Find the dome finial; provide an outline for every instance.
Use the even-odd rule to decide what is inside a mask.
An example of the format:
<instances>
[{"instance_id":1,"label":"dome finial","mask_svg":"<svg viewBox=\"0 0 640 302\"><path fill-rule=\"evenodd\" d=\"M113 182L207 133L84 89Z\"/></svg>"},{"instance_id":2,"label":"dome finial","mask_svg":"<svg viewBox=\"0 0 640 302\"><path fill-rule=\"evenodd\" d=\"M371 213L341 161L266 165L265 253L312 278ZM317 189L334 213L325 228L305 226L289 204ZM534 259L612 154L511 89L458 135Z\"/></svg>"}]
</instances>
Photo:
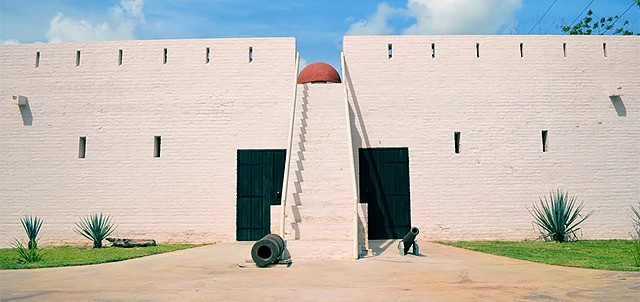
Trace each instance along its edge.
<instances>
[{"instance_id":1,"label":"dome finial","mask_svg":"<svg viewBox=\"0 0 640 302\"><path fill-rule=\"evenodd\" d=\"M339 73L330 65L326 63L322 62L316 62L307 66L299 73L298 80L298 84L313 83L341 83L341 79Z\"/></svg>"}]
</instances>

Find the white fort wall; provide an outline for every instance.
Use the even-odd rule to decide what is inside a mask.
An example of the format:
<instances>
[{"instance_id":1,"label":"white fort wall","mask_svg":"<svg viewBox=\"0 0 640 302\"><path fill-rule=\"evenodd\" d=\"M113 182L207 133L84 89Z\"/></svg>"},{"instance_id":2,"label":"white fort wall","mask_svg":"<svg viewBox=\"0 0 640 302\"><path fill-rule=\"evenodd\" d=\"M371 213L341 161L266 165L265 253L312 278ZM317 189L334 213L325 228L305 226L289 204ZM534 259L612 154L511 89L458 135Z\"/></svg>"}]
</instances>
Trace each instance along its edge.
<instances>
[{"instance_id":1,"label":"white fort wall","mask_svg":"<svg viewBox=\"0 0 640 302\"><path fill-rule=\"evenodd\" d=\"M112 214L118 223L117 237L151 237L161 242L236 240L236 149L286 149L293 92L295 45L294 38L261 39L214 39L13 45L0 47L0 246L8 246L13 238L25 237L18 219L24 215L38 215L46 221L41 233L43 244L88 242L72 231L77 217L98 211ZM640 38L634 37L502 36L385 36L377 37L345 37L344 42L354 147L407 147L409 151L412 224L420 228L422 239L520 239L536 237L526 206L558 187L577 195L594 214L582 227L585 238L625 238L630 230L629 205L640 201ZM310 257L349 256L352 246L351 184L343 94L340 84L299 84L285 230L291 248ZM366 245L366 205L361 205L360 243ZM271 206L272 231L278 230L280 206ZM78 139L86 136L86 158L78 159ZM154 158L154 136L162 136L161 157ZM548 130L548 151L542 153L541 130ZM461 132L460 153L455 155L453 133ZM18 106L12 95L25 95L29 101L28 106ZM39 66L35 68L36 52L40 52ZM121 66L118 59L120 48L124 52ZM388 44L392 44L392 56L389 60ZM622 95L612 102L611 94ZM206 47L211 57L206 63ZM254 52L249 63L249 47ZM431 44L436 50L432 59Z\"/></svg>"},{"instance_id":2,"label":"white fort wall","mask_svg":"<svg viewBox=\"0 0 640 302\"><path fill-rule=\"evenodd\" d=\"M595 214L582 225L583 238L627 238L631 230L629 205L640 201L640 37L538 36L391 36L359 37L349 36L344 38L350 108L353 112L354 147L409 147L412 224L420 228L420 237L428 239L519 239L538 237L526 207L556 188L567 190L585 203L585 212L595 210ZM460 154L454 154L454 132L461 132ZM542 152L541 130L548 130L548 151ZM360 216L364 221L360 232L366 233L366 205L362 205ZM615 105L609 96L615 93L621 94ZM392 44L392 59L389 58L388 44ZM436 45L432 58L432 43ZM606 42L606 57L602 44Z\"/></svg>"},{"instance_id":3,"label":"white fort wall","mask_svg":"<svg viewBox=\"0 0 640 302\"><path fill-rule=\"evenodd\" d=\"M13 239L25 237L19 219L24 215L38 215L44 219L41 235L43 244L89 242L73 232L74 223L81 216L100 211L111 214L119 224L115 236L155 238L160 242L235 240L236 220L236 150L260 148L286 149L294 79L295 38L266 38L262 39L215 39L12 45L0 47L0 246L8 246ZM86 137L86 158L78 159L79 137ZM161 136L161 157L154 158L154 136ZM28 106L18 106L12 95L28 96ZM39 66L35 68L36 52L40 52ZM76 66L76 51L80 51L80 65ZM210 49L210 60L206 62L206 47ZM120 48L123 54L122 65L118 59ZM253 52L249 63L249 47ZM164 64L164 48L168 59Z\"/></svg>"}]
</instances>

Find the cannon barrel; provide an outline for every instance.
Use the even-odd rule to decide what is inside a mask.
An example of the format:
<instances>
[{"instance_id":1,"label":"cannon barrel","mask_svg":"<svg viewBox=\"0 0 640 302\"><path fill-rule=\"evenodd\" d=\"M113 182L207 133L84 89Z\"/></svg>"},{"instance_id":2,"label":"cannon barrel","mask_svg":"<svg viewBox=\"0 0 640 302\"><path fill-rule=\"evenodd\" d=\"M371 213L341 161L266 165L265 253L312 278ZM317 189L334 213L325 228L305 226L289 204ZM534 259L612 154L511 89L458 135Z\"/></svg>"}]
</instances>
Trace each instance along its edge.
<instances>
[{"instance_id":1,"label":"cannon barrel","mask_svg":"<svg viewBox=\"0 0 640 302\"><path fill-rule=\"evenodd\" d=\"M416 236L418 235L419 231L420 230L416 227L412 227L408 233L403 237L402 242L404 246L404 252L406 255L413 244L414 244Z\"/></svg>"},{"instance_id":2,"label":"cannon barrel","mask_svg":"<svg viewBox=\"0 0 640 302\"><path fill-rule=\"evenodd\" d=\"M285 246L284 240L278 235L274 234L268 234L254 244L251 251L251 255L253 260L257 266L261 267L265 267L269 265L277 263L284 250Z\"/></svg>"}]
</instances>

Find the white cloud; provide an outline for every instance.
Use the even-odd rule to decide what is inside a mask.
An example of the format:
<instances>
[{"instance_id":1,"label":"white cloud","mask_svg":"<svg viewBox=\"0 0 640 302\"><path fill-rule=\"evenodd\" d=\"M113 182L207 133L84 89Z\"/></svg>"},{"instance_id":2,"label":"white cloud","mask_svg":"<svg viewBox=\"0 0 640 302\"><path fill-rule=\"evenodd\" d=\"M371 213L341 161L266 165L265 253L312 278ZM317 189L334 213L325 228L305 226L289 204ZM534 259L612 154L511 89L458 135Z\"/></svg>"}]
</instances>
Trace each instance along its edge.
<instances>
[{"instance_id":1,"label":"white cloud","mask_svg":"<svg viewBox=\"0 0 640 302\"><path fill-rule=\"evenodd\" d=\"M409 0L407 5L409 14L416 17L416 23L407 28L402 32L405 34L485 34L494 33L511 21L516 13L522 6L522 0L450 0L446 1L440 0Z\"/></svg>"},{"instance_id":2,"label":"white cloud","mask_svg":"<svg viewBox=\"0 0 640 302\"><path fill-rule=\"evenodd\" d=\"M513 20L515 15L522 6L522 0L408 0L405 8L394 8L383 2L378 6L378 10L367 19L353 23L346 35L379 34L395 34L393 27L389 25L389 18L396 16L409 16L415 18L416 22L399 31L403 34L488 34L497 32L501 28L513 27Z\"/></svg>"},{"instance_id":3,"label":"white cloud","mask_svg":"<svg viewBox=\"0 0 640 302\"><path fill-rule=\"evenodd\" d=\"M143 0L121 0L120 4L110 8L109 12L111 16L117 19L131 19L139 21L143 23L145 18L142 8L144 3Z\"/></svg>"},{"instance_id":4,"label":"white cloud","mask_svg":"<svg viewBox=\"0 0 640 302\"><path fill-rule=\"evenodd\" d=\"M145 22L143 10L143 0L122 0L119 4L108 9L109 22L95 23L88 20L76 20L66 17L61 12L52 18L47 35L49 42L78 41L113 40L120 40L133 39L136 26Z\"/></svg>"},{"instance_id":5,"label":"white cloud","mask_svg":"<svg viewBox=\"0 0 640 302\"><path fill-rule=\"evenodd\" d=\"M405 13L403 9L394 8L383 2L379 4L375 13L368 17L368 19L358 21L352 24L346 34L347 35L377 35L392 34L394 29L389 24L388 19L397 15L402 15Z\"/></svg>"}]
</instances>

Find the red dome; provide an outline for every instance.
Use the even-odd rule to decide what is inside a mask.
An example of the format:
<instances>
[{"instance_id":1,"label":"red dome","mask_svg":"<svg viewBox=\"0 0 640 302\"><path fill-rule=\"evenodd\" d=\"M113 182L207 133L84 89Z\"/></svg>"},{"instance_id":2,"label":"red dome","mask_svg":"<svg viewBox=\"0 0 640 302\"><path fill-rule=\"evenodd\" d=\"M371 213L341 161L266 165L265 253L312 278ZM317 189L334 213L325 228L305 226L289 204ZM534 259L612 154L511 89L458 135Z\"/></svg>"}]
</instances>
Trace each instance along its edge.
<instances>
[{"instance_id":1,"label":"red dome","mask_svg":"<svg viewBox=\"0 0 640 302\"><path fill-rule=\"evenodd\" d=\"M324 82L341 83L340 75L338 73L332 66L326 63L320 62L315 62L305 67L300 73L298 77L298 84L312 83L319 82Z\"/></svg>"}]
</instances>

